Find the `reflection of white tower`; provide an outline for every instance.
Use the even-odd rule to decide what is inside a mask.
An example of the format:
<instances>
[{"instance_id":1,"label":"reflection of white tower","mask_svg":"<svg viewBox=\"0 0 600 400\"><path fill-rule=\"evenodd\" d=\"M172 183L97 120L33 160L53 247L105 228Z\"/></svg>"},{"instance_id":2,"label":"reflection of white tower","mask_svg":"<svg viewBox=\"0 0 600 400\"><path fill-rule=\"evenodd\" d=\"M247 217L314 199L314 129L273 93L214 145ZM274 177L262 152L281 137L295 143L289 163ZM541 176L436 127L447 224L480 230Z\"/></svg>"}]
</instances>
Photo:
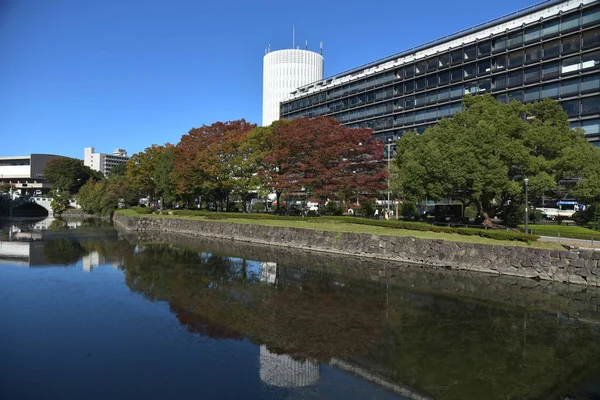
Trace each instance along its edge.
<instances>
[{"instance_id":1,"label":"reflection of white tower","mask_svg":"<svg viewBox=\"0 0 600 400\"><path fill-rule=\"evenodd\" d=\"M93 268L94 267L100 265L100 256L98 252L94 251L93 251L88 254L83 256L82 259L82 266L84 271L91 272Z\"/></svg>"},{"instance_id":2,"label":"reflection of white tower","mask_svg":"<svg viewBox=\"0 0 600 400\"><path fill-rule=\"evenodd\" d=\"M260 280L267 283L272 284L276 284L277 263L271 262L260 262Z\"/></svg>"},{"instance_id":3,"label":"reflection of white tower","mask_svg":"<svg viewBox=\"0 0 600 400\"><path fill-rule=\"evenodd\" d=\"M265 55L263 61L263 110L262 125L267 126L280 118L280 102L288 98L291 92L303 86L323 79L323 55L311 51L296 49L288 49L269 52Z\"/></svg>"},{"instance_id":4,"label":"reflection of white tower","mask_svg":"<svg viewBox=\"0 0 600 400\"><path fill-rule=\"evenodd\" d=\"M269 351L263 344L260 348L260 379L266 384L279 387L288 387L288 388L309 386L317 383L320 377L319 363L311 360L299 361L288 355L278 355Z\"/></svg>"}]
</instances>

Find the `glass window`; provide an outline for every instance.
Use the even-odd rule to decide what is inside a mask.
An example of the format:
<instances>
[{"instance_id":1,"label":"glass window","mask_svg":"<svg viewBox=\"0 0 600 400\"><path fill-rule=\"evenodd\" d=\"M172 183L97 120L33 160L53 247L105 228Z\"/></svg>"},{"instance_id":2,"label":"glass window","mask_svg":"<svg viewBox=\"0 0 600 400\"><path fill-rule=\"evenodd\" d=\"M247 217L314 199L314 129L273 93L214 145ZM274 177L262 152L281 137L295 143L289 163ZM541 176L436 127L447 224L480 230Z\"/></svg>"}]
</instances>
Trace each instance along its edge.
<instances>
[{"instance_id":1,"label":"glass window","mask_svg":"<svg viewBox=\"0 0 600 400\"><path fill-rule=\"evenodd\" d=\"M503 69L507 67L507 60L506 55L502 55L494 58L494 70L496 70Z\"/></svg>"},{"instance_id":2,"label":"glass window","mask_svg":"<svg viewBox=\"0 0 600 400\"><path fill-rule=\"evenodd\" d=\"M464 50L464 60L471 60L476 58L476 56L477 50L475 45L467 47Z\"/></svg>"},{"instance_id":3,"label":"glass window","mask_svg":"<svg viewBox=\"0 0 600 400\"><path fill-rule=\"evenodd\" d=\"M410 93L414 91L414 80L412 80L404 83L404 93Z\"/></svg>"},{"instance_id":4,"label":"glass window","mask_svg":"<svg viewBox=\"0 0 600 400\"><path fill-rule=\"evenodd\" d=\"M443 71L445 72L440 72L438 75L439 79L439 83L440 85L444 85L450 82L450 72L448 71Z\"/></svg>"},{"instance_id":5,"label":"glass window","mask_svg":"<svg viewBox=\"0 0 600 400\"><path fill-rule=\"evenodd\" d=\"M581 45L581 40L580 35L578 32L577 34L566 37L562 39L562 53L565 54L578 51L580 49Z\"/></svg>"},{"instance_id":6,"label":"glass window","mask_svg":"<svg viewBox=\"0 0 600 400\"><path fill-rule=\"evenodd\" d=\"M449 53L445 53L438 56L439 66L441 67L445 67L449 65L450 63L450 55Z\"/></svg>"},{"instance_id":7,"label":"glass window","mask_svg":"<svg viewBox=\"0 0 600 400\"><path fill-rule=\"evenodd\" d=\"M589 31L583 32L582 38L583 44L583 48L585 49L597 46L600 44L600 27Z\"/></svg>"},{"instance_id":8,"label":"glass window","mask_svg":"<svg viewBox=\"0 0 600 400\"><path fill-rule=\"evenodd\" d=\"M415 72L416 75L422 74L426 72L427 65L426 61L420 61L416 63Z\"/></svg>"},{"instance_id":9,"label":"glass window","mask_svg":"<svg viewBox=\"0 0 600 400\"><path fill-rule=\"evenodd\" d=\"M582 19L582 25L585 26L600 21L600 7L596 7L595 9L587 10L583 12Z\"/></svg>"},{"instance_id":10,"label":"glass window","mask_svg":"<svg viewBox=\"0 0 600 400\"><path fill-rule=\"evenodd\" d=\"M452 65L455 65L462 62L463 58L463 54L462 49L458 49L451 52L451 59Z\"/></svg>"},{"instance_id":11,"label":"glass window","mask_svg":"<svg viewBox=\"0 0 600 400\"><path fill-rule=\"evenodd\" d=\"M429 71L433 71L437 70L438 66L438 61L437 57L434 57L427 60L427 70Z\"/></svg>"},{"instance_id":12,"label":"glass window","mask_svg":"<svg viewBox=\"0 0 600 400\"><path fill-rule=\"evenodd\" d=\"M582 123L582 127L586 135L592 134L596 134L600 133L600 119L594 119L592 120L583 121Z\"/></svg>"},{"instance_id":13,"label":"glass window","mask_svg":"<svg viewBox=\"0 0 600 400\"><path fill-rule=\"evenodd\" d=\"M464 77L466 78L470 78L474 76L475 74L476 66L475 64L471 64L469 65L468 65L463 68L464 72Z\"/></svg>"},{"instance_id":14,"label":"glass window","mask_svg":"<svg viewBox=\"0 0 600 400\"><path fill-rule=\"evenodd\" d=\"M415 123L417 123L425 120L425 110L420 110L415 113Z\"/></svg>"},{"instance_id":15,"label":"glass window","mask_svg":"<svg viewBox=\"0 0 600 400\"><path fill-rule=\"evenodd\" d=\"M438 90L438 101L445 101L449 99L450 97L450 88L444 88L446 89L442 89Z\"/></svg>"},{"instance_id":16,"label":"glass window","mask_svg":"<svg viewBox=\"0 0 600 400\"><path fill-rule=\"evenodd\" d=\"M414 64L412 64L405 67L404 68L404 72L405 78L409 78L414 76L415 72L415 68Z\"/></svg>"},{"instance_id":17,"label":"glass window","mask_svg":"<svg viewBox=\"0 0 600 400\"><path fill-rule=\"evenodd\" d=\"M502 89L506 87L507 83L507 81L506 74L504 74L494 77L494 84L493 82L494 89Z\"/></svg>"},{"instance_id":18,"label":"glass window","mask_svg":"<svg viewBox=\"0 0 600 400\"><path fill-rule=\"evenodd\" d=\"M415 82L415 90L417 91L425 89L426 85L425 78L420 78L422 79L417 79Z\"/></svg>"},{"instance_id":19,"label":"glass window","mask_svg":"<svg viewBox=\"0 0 600 400\"><path fill-rule=\"evenodd\" d=\"M501 103L505 103L504 104L508 103L508 98L507 94L501 94L496 96L496 100Z\"/></svg>"},{"instance_id":20,"label":"glass window","mask_svg":"<svg viewBox=\"0 0 600 400\"><path fill-rule=\"evenodd\" d=\"M415 104L415 98L414 96L410 96L406 98L405 97L405 101L404 105L406 109L410 109L414 108Z\"/></svg>"},{"instance_id":21,"label":"glass window","mask_svg":"<svg viewBox=\"0 0 600 400\"><path fill-rule=\"evenodd\" d=\"M474 83L470 83L464 86L464 93L465 95L470 94L474 94L478 93L478 86L476 82L472 82Z\"/></svg>"},{"instance_id":22,"label":"glass window","mask_svg":"<svg viewBox=\"0 0 600 400\"><path fill-rule=\"evenodd\" d=\"M404 115L404 120L405 124L410 124L414 123L414 112L411 112Z\"/></svg>"},{"instance_id":23,"label":"glass window","mask_svg":"<svg viewBox=\"0 0 600 400\"><path fill-rule=\"evenodd\" d=\"M450 98L453 99L459 98L463 96L463 89L462 85L458 85L451 87Z\"/></svg>"},{"instance_id":24,"label":"glass window","mask_svg":"<svg viewBox=\"0 0 600 400\"><path fill-rule=\"evenodd\" d=\"M486 78L488 79L483 79L478 82L479 91L485 91L489 92L490 91L492 86L492 82L491 78Z\"/></svg>"},{"instance_id":25,"label":"glass window","mask_svg":"<svg viewBox=\"0 0 600 400\"><path fill-rule=\"evenodd\" d=\"M556 57L559 55L560 51L560 41L558 40L554 40L543 45L543 49L544 57L547 58L551 58Z\"/></svg>"},{"instance_id":26,"label":"glass window","mask_svg":"<svg viewBox=\"0 0 600 400\"><path fill-rule=\"evenodd\" d=\"M478 46L478 54L480 57L483 56L489 55L491 52L491 41L484 41L486 42L479 43Z\"/></svg>"},{"instance_id":27,"label":"glass window","mask_svg":"<svg viewBox=\"0 0 600 400\"><path fill-rule=\"evenodd\" d=\"M497 52L502 51L506 49L506 38L505 36L502 36L495 38L492 43L493 48L494 52Z\"/></svg>"},{"instance_id":28,"label":"glass window","mask_svg":"<svg viewBox=\"0 0 600 400\"><path fill-rule=\"evenodd\" d=\"M403 79L403 70L404 69L400 68L395 71L395 77L398 81L399 80Z\"/></svg>"},{"instance_id":29,"label":"glass window","mask_svg":"<svg viewBox=\"0 0 600 400\"><path fill-rule=\"evenodd\" d=\"M525 49L525 62L527 63L531 63L539 61L541 57L541 46L537 45L538 46L533 46L529 48Z\"/></svg>"},{"instance_id":30,"label":"glass window","mask_svg":"<svg viewBox=\"0 0 600 400\"><path fill-rule=\"evenodd\" d=\"M462 68L456 68L452 70L451 71L451 81L454 82L461 80L463 75Z\"/></svg>"},{"instance_id":31,"label":"glass window","mask_svg":"<svg viewBox=\"0 0 600 400\"><path fill-rule=\"evenodd\" d=\"M436 119L437 117L437 109L436 107L432 107L426 110L426 117L425 115L426 120Z\"/></svg>"},{"instance_id":32,"label":"glass window","mask_svg":"<svg viewBox=\"0 0 600 400\"><path fill-rule=\"evenodd\" d=\"M508 35L507 44L507 48L514 48L522 45L523 41L523 32L519 30L519 31L511 33Z\"/></svg>"},{"instance_id":33,"label":"glass window","mask_svg":"<svg viewBox=\"0 0 600 400\"><path fill-rule=\"evenodd\" d=\"M600 86L600 75L593 75L591 76L587 76L583 78L582 77L581 86L581 91L584 92L593 91L597 91Z\"/></svg>"},{"instance_id":34,"label":"glass window","mask_svg":"<svg viewBox=\"0 0 600 400\"><path fill-rule=\"evenodd\" d=\"M596 51L594 52L588 53L583 55L582 60L582 67L581 67L583 70L600 67L600 51Z\"/></svg>"},{"instance_id":35,"label":"glass window","mask_svg":"<svg viewBox=\"0 0 600 400\"><path fill-rule=\"evenodd\" d=\"M427 83L427 87L428 89L431 88L436 87L438 82L438 78L436 74L433 75L426 78Z\"/></svg>"},{"instance_id":36,"label":"glass window","mask_svg":"<svg viewBox=\"0 0 600 400\"><path fill-rule=\"evenodd\" d=\"M555 20L549 21L543 23L542 36L544 38L557 35L559 31L559 21L560 20L556 19Z\"/></svg>"},{"instance_id":37,"label":"glass window","mask_svg":"<svg viewBox=\"0 0 600 400\"><path fill-rule=\"evenodd\" d=\"M515 86L521 85L523 82L523 74L522 70L517 70L519 71L515 71L508 74L508 86L512 87Z\"/></svg>"},{"instance_id":38,"label":"glass window","mask_svg":"<svg viewBox=\"0 0 600 400\"><path fill-rule=\"evenodd\" d=\"M584 114L588 114L599 113L600 111L600 96L593 96L595 97L584 98L581 100L582 104L582 108L581 113Z\"/></svg>"},{"instance_id":39,"label":"glass window","mask_svg":"<svg viewBox=\"0 0 600 400\"><path fill-rule=\"evenodd\" d=\"M539 40L541 31L541 29L540 25L537 25L530 28L525 29L524 34L524 43L528 43Z\"/></svg>"},{"instance_id":40,"label":"glass window","mask_svg":"<svg viewBox=\"0 0 600 400\"><path fill-rule=\"evenodd\" d=\"M575 12L575 13L565 16L562 17L561 26L561 33L563 33L577 29L578 29L579 25L579 12Z\"/></svg>"},{"instance_id":41,"label":"glass window","mask_svg":"<svg viewBox=\"0 0 600 400\"><path fill-rule=\"evenodd\" d=\"M426 104L432 104L436 103L438 98L437 93L437 91L431 91L427 93Z\"/></svg>"},{"instance_id":42,"label":"glass window","mask_svg":"<svg viewBox=\"0 0 600 400\"><path fill-rule=\"evenodd\" d=\"M519 91L514 91L509 93L508 96L508 100L510 101L514 101L523 102L524 100L524 92L521 90L517 90Z\"/></svg>"},{"instance_id":43,"label":"glass window","mask_svg":"<svg viewBox=\"0 0 600 400\"><path fill-rule=\"evenodd\" d=\"M451 115L451 106L449 105L446 105L439 107L439 116L442 117L448 116Z\"/></svg>"},{"instance_id":44,"label":"glass window","mask_svg":"<svg viewBox=\"0 0 600 400\"><path fill-rule=\"evenodd\" d=\"M570 118L571 117L579 115L580 109L580 104L579 100L570 100L572 101L561 102L561 105L563 109L567 114Z\"/></svg>"},{"instance_id":45,"label":"glass window","mask_svg":"<svg viewBox=\"0 0 600 400\"><path fill-rule=\"evenodd\" d=\"M577 72L580 68L580 58L581 57L577 56L576 57L566 58L568 59L563 59L561 62L561 74L565 74L573 72Z\"/></svg>"},{"instance_id":46,"label":"glass window","mask_svg":"<svg viewBox=\"0 0 600 400\"><path fill-rule=\"evenodd\" d=\"M542 78L545 79L549 79L553 78L558 77L559 73L559 66L558 62L551 62L553 63L549 63L543 64L542 69Z\"/></svg>"},{"instance_id":47,"label":"glass window","mask_svg":"<svg viewBox=\"0 0 600 400\"><path fill-rule=\"evenodd\" d=\"M415 96L415 106L417 107L425 105L426 99L426 94L424 93L422 93Z\"/></svg>"},{"instance_id":48,"label":"glass window","mask_svg":"<svg viewBox=\"0 0 600 400\"><path fill-rule=\"evenodd\" d=\"M524 101L527 102L538 101L540 98L540 87L532 87L534 88L529 88L525 90L524 97Z\"/></svg>"},{"instance_id":49,"label":"glass window","mask_svg":"<svg viewBox=\"0 0 600 400\"><path fill-rule=\"evenodd\" d=\"M566 97L570 95L577 94L579 91L579 78L575 78L577 79L571 79L564 81L561 82L560 87L560 93L561 97Z\"/></svg>"},{"instance_id":50,"label":"glass window","mask_svg":"<svg viewBox=\"0 0 600 400\"><path fill-rule=\"evenodd\" d=\"M523 64L523 52L522 50L519 50L509 53L508 57L508 61L509 67L513 67L518 66Z\"/></svg>"},{"instance_id":51,"label":"glass window","mask_svg":"<svg viewBox=\"0 0 600 400\"><path fill-rule=\"evenodd\" d=\"M558 83L551 83L553 84L548 84L543 86L542 89L542 98L554 97L558 97L559 93L559 87Z\"/></svg>"},{"instance_id":52,"label":"glass window","mask_svg":"<svg viewBox=\"0 0 600 400\"><path fill-rule=\"evenodd\" d=\"M489 74L491 70L491 61L489 58L488 60L484 60L477 63L477 65L478 75L482 75Z\"/></svg>"}]
</instances>

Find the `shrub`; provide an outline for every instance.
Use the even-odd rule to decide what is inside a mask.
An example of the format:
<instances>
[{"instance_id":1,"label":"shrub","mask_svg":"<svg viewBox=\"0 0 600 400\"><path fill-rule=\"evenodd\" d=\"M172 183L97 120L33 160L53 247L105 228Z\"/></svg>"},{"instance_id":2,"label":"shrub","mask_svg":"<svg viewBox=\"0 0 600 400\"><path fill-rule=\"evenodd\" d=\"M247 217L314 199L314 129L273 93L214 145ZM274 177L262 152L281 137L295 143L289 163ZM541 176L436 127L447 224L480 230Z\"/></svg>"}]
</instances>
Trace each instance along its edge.
<instances>
[{"instance_id":1,"label":"shrub","mask_svg":"<svg viewBox=\"0 0 600 400\"><path fill-rule=\"evenodd\" d=\"M417 214L417 210L415 204L411 202L406 201L401 204L400 211L400 213L403 217L408 218L412 217Z\"/></svg>"},{"instance_id":2,"label":"shrub","mask_svg":"<svg viewBox=\"0 0 600 400\"><path fill-rule=\"evenodd\" d=\"M326 214L336 216L342 216L343 214L343 209L337 203L333 202L329 202L325 205L324 209Z\"/></svg>"},{"instance_id":3,"label":"shrub","mask_svg":"<svg viewBox=\"0 0 600 400\"><path fill-rule=\"evenodd\" d=\"M254 203L252 206L252 211L261 212L265 212L266 210L266 205L263 203Z\"/></svg>"},{"instance_id":4,"label":"shrub","mask_svg":"<svg viewBox=\"0 0 600 400\"><path fill-rule=\"evenodd\" d=\"M155 211L155 207L146 207L138 206L134 206L130 208L135 211L139 214L151 214Z\"/></svg>"},{"instance_id":5,"label":"shrub","mask_svg":"<svg viewBox=\"0 0 600 400\"><path fill-rule=\"evenodd\" d=\"M375 206L373 202L371 201L364 201L361 203L361 207L360 209L363 216L368 217L373 216L375 211Z\"/></svg>"}]
</instances>

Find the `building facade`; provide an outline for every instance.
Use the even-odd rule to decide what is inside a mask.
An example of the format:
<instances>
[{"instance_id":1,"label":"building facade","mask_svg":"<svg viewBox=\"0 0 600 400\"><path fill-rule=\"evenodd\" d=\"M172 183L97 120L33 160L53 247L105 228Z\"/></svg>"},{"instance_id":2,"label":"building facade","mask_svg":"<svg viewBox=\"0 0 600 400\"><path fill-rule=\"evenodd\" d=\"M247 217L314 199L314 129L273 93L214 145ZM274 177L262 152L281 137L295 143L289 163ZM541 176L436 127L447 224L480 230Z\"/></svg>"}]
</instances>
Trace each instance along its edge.
<instances>
[{"instance_id":1,"label":"building facade","mask_svg":"<svg viewBox=\"0 0 600 400\"><path fill-rule=\"evenodd\" d=\"M322 55L311 51L298 49L288 49L269 52L264 56L263 63L263 111L262 122L263 126L268 126L274 121L280 119L280 102L290 97L291 92L304 85L319 81L323 79L323 59Z\"/></svg>"},{"instance_id":2,"label":"building facade","mask_svg":"<svg viewBox=\"0 0 600 400\"><path fill-rule=\"evenodd\" d=\"M106 176L108 175L113 167L119 164L125 164L130 159L127 155L127 151L123 149L115 149L112 154L100 153L96 153L94 147L84 148L84 165L94 170L102 172Z\"/></svg>"},{"instance_id":3,"label":"building facade","mask_svg":"<svg viewBox=\"0 0 600 400\"><path fill-rule=\"evenodd\" d=\"M298 88L289 99L281 103L281 118L333 116L346 126L371 128L375 136L385 141L397 138L407 131L422 132L436 122L461 110L461 100L464 95L490 93L500 102L518 101L531 102L546 98L557 99L567 113L572 127L581 127L590 141L600 146L600 0L558 0L541 3L454 34L324 80Z\"/></svg>"},{"instance_id":4,"label":"building facade","mask_svg":"<svg viewBox=\"0 0 600 400\"><path fill-rule=\"evenodd\" d=\"M51 189L51 184L44 178L44 170L47 162L63 156L47 154L33 154L26 156L14 156L0 157L0 184L9 184L19 194L44 194Z\"/></svg>"}]
</instances>

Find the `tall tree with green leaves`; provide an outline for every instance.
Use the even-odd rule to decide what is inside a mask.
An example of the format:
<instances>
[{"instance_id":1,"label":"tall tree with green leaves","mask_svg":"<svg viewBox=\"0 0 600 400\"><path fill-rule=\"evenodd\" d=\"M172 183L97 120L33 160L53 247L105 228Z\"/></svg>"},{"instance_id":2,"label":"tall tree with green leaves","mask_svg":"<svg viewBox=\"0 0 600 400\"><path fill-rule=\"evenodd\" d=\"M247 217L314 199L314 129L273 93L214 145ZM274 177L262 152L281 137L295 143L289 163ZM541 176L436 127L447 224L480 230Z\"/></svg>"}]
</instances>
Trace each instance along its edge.
<instances>
[{"instance_id":1,"label":"tall tree with green leaves","mask_svg":"<svg viewBox=\"0 0 600 400\"><path fill-rule=\"evenodd\" d=\"M549 100L527 105L516 102L505 104L498 103L490 94L482 96L465 97L463 101L463 111L454 115L452 119L444 119L421 135L414 133L405 134L398 142L396 162L399 169L399 185L407 198L413 200L450 198L462 201L465 205L474 204L481 215L489 222L489 216L500 215L509 223L509 214L515 212L516 206L523 203L523 178L530 179L529 187L534 195L562 193L568 195L588 191L588 197L593 197L596 192L598 153L579 131L570 129L566 115L555 101ZM573 187L564 183L573 180L578 181Z\"/></svg>"},{"instance_id":2,"label":"tall tree with green leaves","mask_svg":"<svg viewBox=\"0 0 600 400\"><path fill-rule=\"evenodd\" d=\"M58 157L47 162L44 169L44 176L52 185L54 191L66 191L72 194L77 193L80 188L91 178L98 180L105 179L101 172L95 171L84 165L82 160L64 157Z\"/></svg>"}]
</instances>

